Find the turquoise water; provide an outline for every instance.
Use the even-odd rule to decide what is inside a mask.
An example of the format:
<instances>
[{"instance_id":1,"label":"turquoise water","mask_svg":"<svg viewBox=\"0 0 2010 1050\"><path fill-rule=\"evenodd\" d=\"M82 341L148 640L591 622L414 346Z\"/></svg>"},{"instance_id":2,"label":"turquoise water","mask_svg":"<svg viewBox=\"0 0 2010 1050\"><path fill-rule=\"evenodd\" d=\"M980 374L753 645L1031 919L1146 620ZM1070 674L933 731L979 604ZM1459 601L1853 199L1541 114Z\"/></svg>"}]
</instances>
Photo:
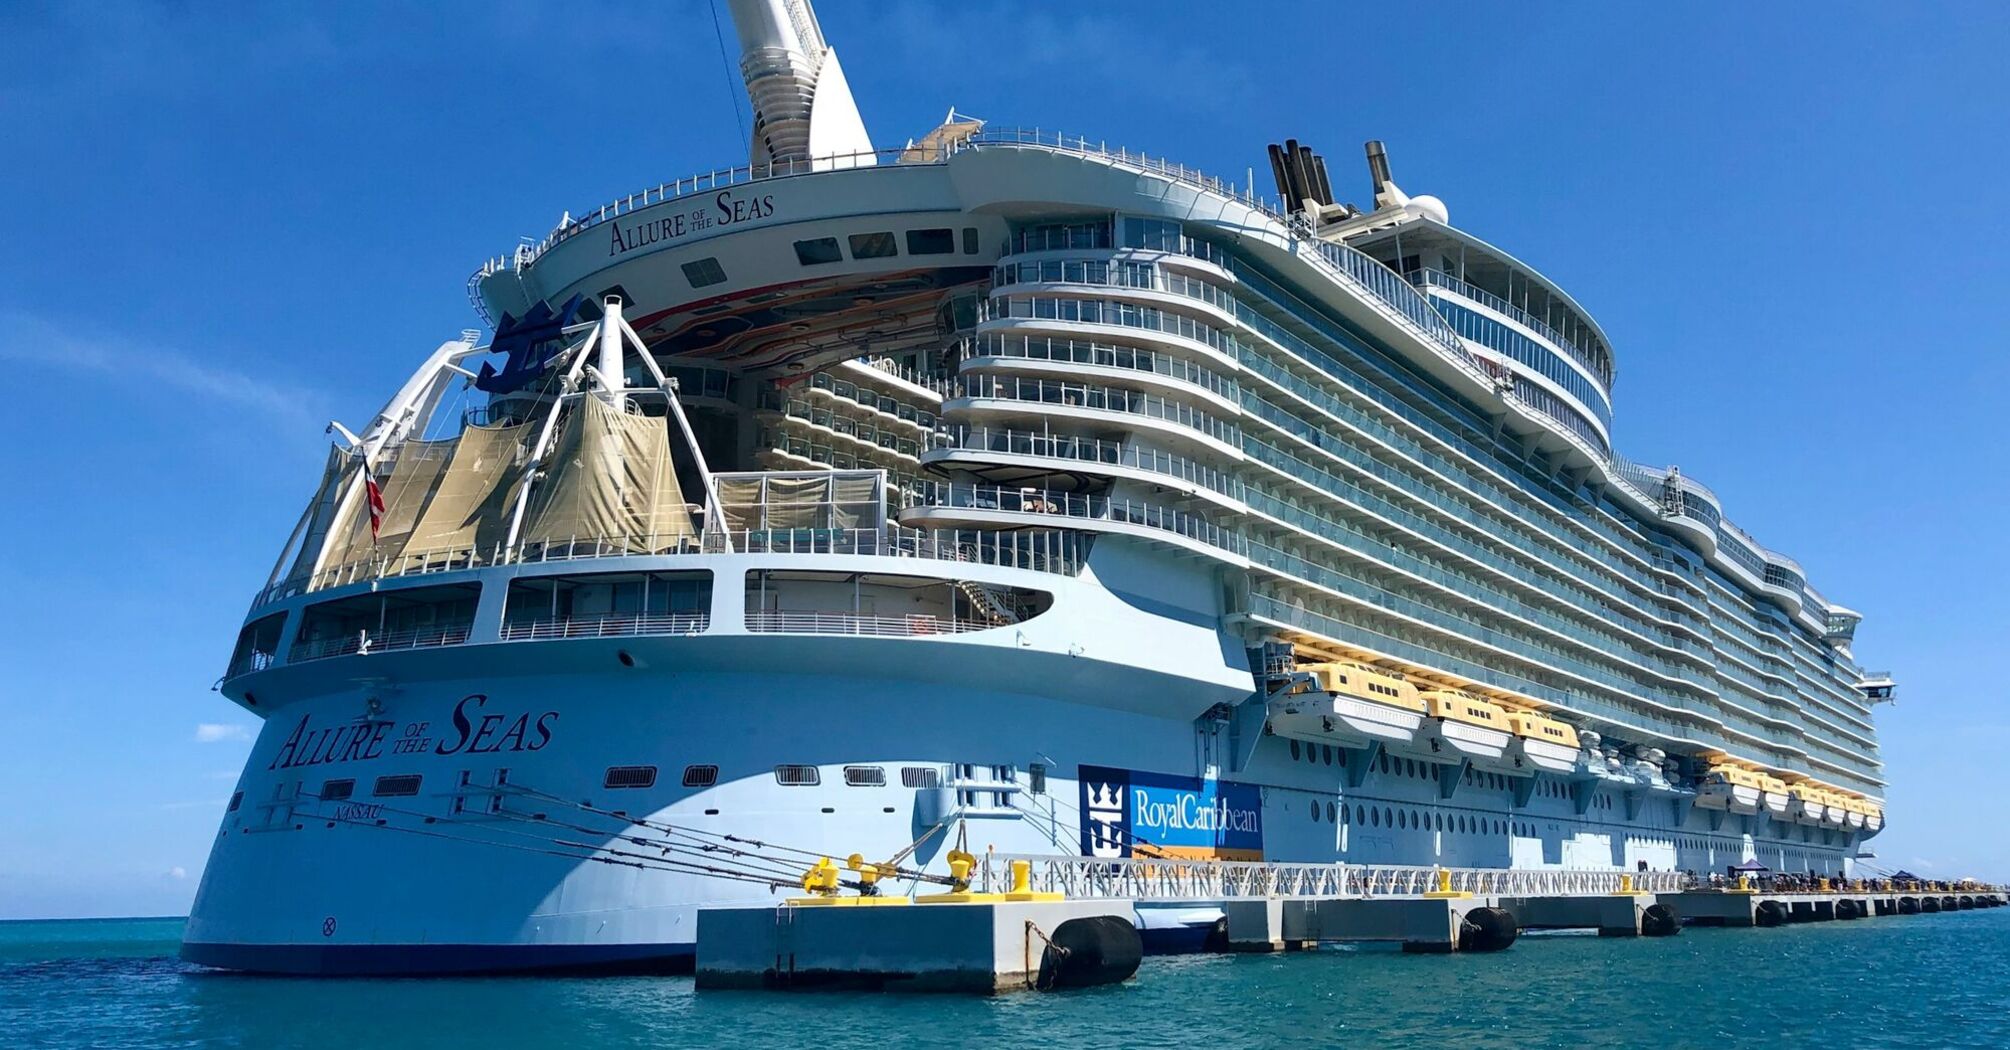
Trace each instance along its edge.
<instances>
[{"instance_id":1,"label":"turquoise water","mask_svg":"<svg viewBox=\"0 0 2010 1050\"><path fill-rule=\"evenodd\" d=\"M1292 1047L1438 1042L1469 1047L2010 1047L2010 908L1759 930L1691 930L1671 940L1612 940L1575 936L1526 937L1504 954L1456 957L1340 950L1284 955L1151 958L1131 984L1083 992L972 998L889 994L697 992L688 978L297 979L244 977L196 971L175 961L180 919L0 923L0 1047L480 1047L490 1050L553 1046L863 1047L1174 1046Z\"/></svg>"}]
</instances>

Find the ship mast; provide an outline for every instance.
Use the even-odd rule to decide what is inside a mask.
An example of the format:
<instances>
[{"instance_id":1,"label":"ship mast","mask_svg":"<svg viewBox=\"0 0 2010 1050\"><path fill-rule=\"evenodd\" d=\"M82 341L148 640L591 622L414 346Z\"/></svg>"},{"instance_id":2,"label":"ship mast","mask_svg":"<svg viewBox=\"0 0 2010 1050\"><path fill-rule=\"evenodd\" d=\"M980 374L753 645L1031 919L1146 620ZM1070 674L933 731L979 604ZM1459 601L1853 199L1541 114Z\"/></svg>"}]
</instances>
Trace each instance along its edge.
<instances>
[{"instance_id":1,"label":"ship mast","mask_svg":"<svg viewBox=\"0 0 2010 1050\"><path fill-rule=\"evenodd\" d=\"M826 43L807 0L727 0L742 49L741 70L755 115L749 162L756 167L773 166L788 170L824 170L874 164L872 146L834 50Z\"/></svg>"}]
</instances>

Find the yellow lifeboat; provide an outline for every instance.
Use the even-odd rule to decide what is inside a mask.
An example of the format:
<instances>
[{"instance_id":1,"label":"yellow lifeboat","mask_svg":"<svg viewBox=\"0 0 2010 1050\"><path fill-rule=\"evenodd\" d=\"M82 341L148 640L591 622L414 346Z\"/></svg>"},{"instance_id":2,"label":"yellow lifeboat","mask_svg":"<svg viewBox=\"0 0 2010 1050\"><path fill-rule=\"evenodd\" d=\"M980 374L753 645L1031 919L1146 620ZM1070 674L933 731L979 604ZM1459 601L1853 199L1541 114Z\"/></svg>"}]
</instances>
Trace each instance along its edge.
<instances>
[{"instance_id":1,"label":"yellow lifeboat","mask_svg":"<svg viewBox=\"0 0 2010 1050\"><path fill-rule=\"evenodd\" d=\"M1744 815L1755 814L1761 805L1762 786L1759 773L1729 760L1719 760L1708 768L1699 780L1696 805L1703 808L1723 810Z\"/></svg>"},{"instance_id":2,"label":"yellow lifeboat","mask_svg":"<svg viewBox=\"0 0 2010 1050\"><path fill-rule=\"evenodd\" d=\"M1575 771L1580 745L1578 734L1573 726L1530 710L1509 708L1505 717L1512 737L1509 754L1525 767L1558 774L1566 774Z\"/></svg>"},{"instance_id":3,"label":"yellow lifeboat","mask_svg":"<svg viewBox=\"0 0 2010 1050\"><path fill-rule=\"evenodd\" d=\"M1758 774L1762 805L1773 820L1786 821L1792 819L1791 815L1792 801L1787 783L1782 779L1762 771Z\"/></svg>"},{"instance_id":4,"label":"yellow lifeboat","mask_svg":"<svg viewBox=\"0 0 2010 1050\"><path fill-rule=\"evenodd\" d=\"M1466 758L1476 768L1512 775L1532 776L1535 770L1521 768L1508 750L1513 738L1506 711L1497 704L1475 695L1457 690L1426 690L1420 694L1429 716L1424 732L1425 741L1435 761L1453 762Z\"/></svg>"},{"instance_id":5,"label":"yellow lifeboat","mask_svg":"<svg viewBox=\"0 0 2010 1050\"><path fill-rule=\"evenodd\" d=\"M1795 774L1788 774L1789 817L1796 822L1807 825L1820 825L1824 819L1826 807L1822 791L1808 778Z\"/></svg>"},{"instance_id":6,"label":"yellow lifeboat","mask_svg":"<svg viewBox=\"0 0 2010 1050\"><path fill-rule=\"evenodd\" d=\"M1312 687L1273 698L1268 708L1271 730L1278 735L1336 746L1362 748L1374 743L1410 748L1420 746L1419 736L1427 717L1427 706L1414 686L1400 677L1378 669L1351 662L1300 664L1298 669L1312 676Z\"/></svg>"}]
</instances>

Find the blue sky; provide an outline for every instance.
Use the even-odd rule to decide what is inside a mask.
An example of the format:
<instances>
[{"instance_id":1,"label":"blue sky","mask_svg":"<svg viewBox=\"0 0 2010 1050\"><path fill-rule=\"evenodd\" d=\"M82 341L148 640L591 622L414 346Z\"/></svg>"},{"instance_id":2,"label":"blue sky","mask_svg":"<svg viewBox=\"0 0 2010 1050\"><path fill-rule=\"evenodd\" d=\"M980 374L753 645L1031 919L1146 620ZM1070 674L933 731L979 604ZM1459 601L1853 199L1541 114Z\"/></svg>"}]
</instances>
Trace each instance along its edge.
<instances>
[{"instance_id":1,"label":"blue sky","mask_svg":"<svg viewBox=\"0 0 2010 1050\"><path fill-rule=\"evenodd\" d=\"M1294 135L1328 155L1341 199L1368 197L1358 144L1383 138L1404 188L1443 197L1454 221L1544 269L1591 309L1616 342L1618 444L1645 463L1676 463L1714 488L1748 532L1799 559L1824 593L1867 613L1858 655L1899 674L1901 702L1880 710L1892 825L1874 844L1888 865L2010 878L2010 840L1994 816L2010 722L1998 682L2010 631L2003 393L2010 385L2003 302L2010 171L2009 6L1790 3L1758 21L1747 4L1435 4L1416 10L1320 3L1037 5L827 1L818 9L877 141L890 145L930 129L951 105L1001 124L1067 129L1240 178L1271 141ZM0 5L0 368L17 395L0 415L0 547L0 917L185 911L254 724L211 692L242 613L314 482L330 417L361 424L426 351L475 322L462 288L470 269L558 218L669 177L745 162L744 99L722 60L710 8L671 4Z\"/></svg>"}]
</instances>

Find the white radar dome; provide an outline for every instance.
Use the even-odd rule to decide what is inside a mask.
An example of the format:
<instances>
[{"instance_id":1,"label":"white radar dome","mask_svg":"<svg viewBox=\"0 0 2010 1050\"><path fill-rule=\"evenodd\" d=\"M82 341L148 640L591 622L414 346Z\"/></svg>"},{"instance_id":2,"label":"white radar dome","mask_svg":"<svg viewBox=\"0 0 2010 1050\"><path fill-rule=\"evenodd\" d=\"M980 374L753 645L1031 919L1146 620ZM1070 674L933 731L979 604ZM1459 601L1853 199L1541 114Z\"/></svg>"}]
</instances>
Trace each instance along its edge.
<instances>
[{"instance_id":1,"label":"white radar dome","mask_svg":"<svg viewBox=\"0 0 2010 1050\"><path fill-rule=\"evenodd\" d=\"M1444 225L1449 225L1448 212L1445 204L1438 198L1432 195L1418 195L1410 199L1410 204L1424 216Z\"/></svg>"}]
</instances>

